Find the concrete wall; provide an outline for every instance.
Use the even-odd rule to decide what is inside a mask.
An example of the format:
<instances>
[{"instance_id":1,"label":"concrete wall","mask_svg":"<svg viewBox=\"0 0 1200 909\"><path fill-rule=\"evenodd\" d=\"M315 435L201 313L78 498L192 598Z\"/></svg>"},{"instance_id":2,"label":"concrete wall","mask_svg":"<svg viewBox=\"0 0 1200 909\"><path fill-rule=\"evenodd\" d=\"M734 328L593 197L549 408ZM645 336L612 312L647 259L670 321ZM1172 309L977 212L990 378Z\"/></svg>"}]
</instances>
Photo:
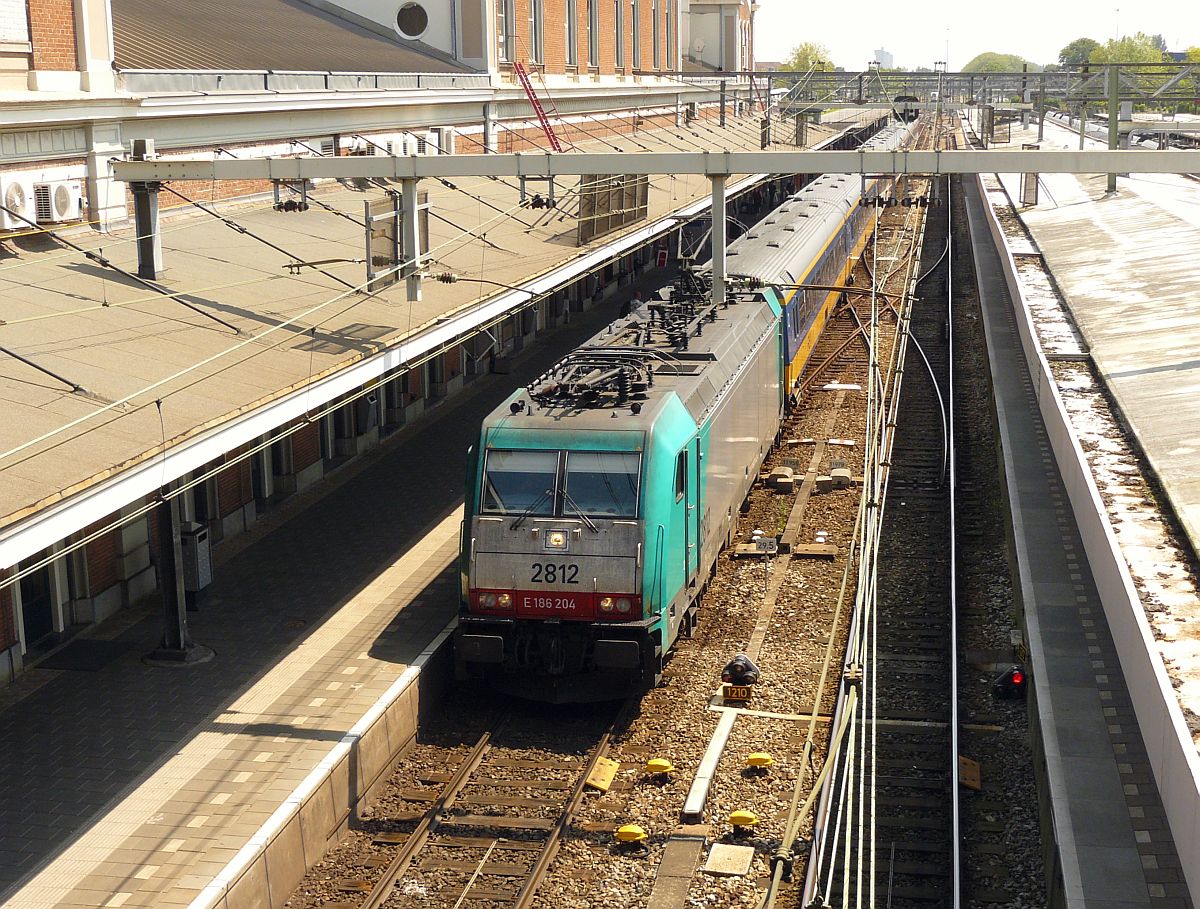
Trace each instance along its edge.
<instances>
[{"instance_id":1,"label":"concrete wall","mask_svg":"<svg viewBox=\"0 0 1200 909\"><path fill-rule=\"evenodd\" d=\"M371 799L395 762L415 739L422 711L434 707L450 677L450 630L449 626L388 690L283 803L215 879L190 905L189 909L244 909L250 907L280 909L304 876L347 831L360 804Z\"/></svg>"},{"instance_id":2,"label":"concrete wall","mask_svg":"<svg viewBox=\"0 0 1200 909\"><path fill-rule=\"evenodd\" d=\"M999 251L1012 301L1022 303L1014 315L1047 433L1065 486L1118 654L1190 892L1200 894L1200 756L1197 752L1091 472L1040 345L1016 275L1015 264L1004 242L1002 229L990 206L985 206L989 226ZM980 179L980 194L987 196Z\"/></svg>"}]
</instances>

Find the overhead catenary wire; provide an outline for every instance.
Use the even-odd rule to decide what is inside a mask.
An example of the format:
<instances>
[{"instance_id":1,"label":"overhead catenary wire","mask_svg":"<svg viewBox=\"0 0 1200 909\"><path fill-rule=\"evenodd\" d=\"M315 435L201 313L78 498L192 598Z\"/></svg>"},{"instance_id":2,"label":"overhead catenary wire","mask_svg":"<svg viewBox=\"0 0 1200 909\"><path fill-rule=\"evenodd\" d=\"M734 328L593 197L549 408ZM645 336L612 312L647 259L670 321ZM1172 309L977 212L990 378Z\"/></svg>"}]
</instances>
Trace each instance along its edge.
<instances>
[{"instance_id":1,"label":"overhead catenary wire","mask_svg":"<svg viewBox=\"0 0 1200 909\"><path fill-rule=\"evenodd\" d=\"M234 220L223 215L203 203L193 199L174 189L169 184L163 184L162 189L172 194L218 220L234 231L249 237L288 257L294 263L300 263L304 261L299 257ZM313 266L315 270L345 287L354 288L353 284L319 267Z\"/></svg>"},{"instance_id":2,"label":"overhead catenary wire","mask_svg":"<svg viewBox=\"0 0 1200 909\"><path fill-rule=\"evenodd\" d=\"M86 249L62 236L58 231L46 230L47 234L56 241L77 251L93 262L112 270L137 283L148 288L156 293L169 298L202 316L227 328L237 334L241 333L240 329L214 314L210 313L191 303L180 298L159 285L143 278L118 266L106 257L98 253ZM30 224L36 223L0 203L1 209L20 220Z\"/></svg>"},{"instance_id":3,"label":"overhead catenary wire","mask_svg":"<svg viewBox=\"0 0 1200 909\"><path fill-rule=\"evenodd\" d=\"M226 354L231 350L240 349L250 343L256 342L272 332L296 323L300 319L333 303L340 299L345 299L349 294L339 294L337 297L319 304L306 310L297 316L274 325L244 342L238 344L226 351L220 352L215 355L163 379L144 389L140 389L120 402L116 402L89 414L79 420L58 428L50 433L46 436L40 437L8 451L0 454L0 458L4 458L45 440L49 436L56 435L68 429L82 421L96 415L113 409L113 407L124 403L128 403L138 396L147 392L162 387L162 385L172 380L204 366L214 361L220 357ZM164 295L173 297L177 295L155 288L156 292ZM181 194L177 194L189 202L204 210L204 206L193 202L185 197ZM461 238L453 238L444 245L449 245ZM285 250L279 249L286 255L290 255ZM406 267L407 263L402 263L399 267ZM355 305L362 301L356 301ZM162 400L161 397L155 400ZM87 251L80 250L82 253ZM508 213L502 213L503 216ZM291 258L296 259L292 255Z\"/></svg>"}]
</instances>

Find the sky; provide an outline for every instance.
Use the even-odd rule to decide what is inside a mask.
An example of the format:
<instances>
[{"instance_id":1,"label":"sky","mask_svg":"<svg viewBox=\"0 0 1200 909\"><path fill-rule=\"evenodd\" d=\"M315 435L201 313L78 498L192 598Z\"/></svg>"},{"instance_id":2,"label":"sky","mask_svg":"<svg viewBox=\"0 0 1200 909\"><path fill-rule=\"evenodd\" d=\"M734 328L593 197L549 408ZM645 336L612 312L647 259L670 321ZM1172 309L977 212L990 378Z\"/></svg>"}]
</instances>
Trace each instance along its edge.
<instances>
[{"instance_id":1,"label":"sky","mask_svg":"<svg viewBox=\"0 0 1200 909\"><path fill-rule=\"evenodd\" d=\"M1078 37L1089 37L1099 41L1131 33L1163 34L1171 51L1200 45L1200 9L1194 0L1123 0L1110 0L1111 5L1080 0L1012 0L1002 5L953 3L942 0L913 0L901 9L893 3L865 0L854 3L851 19L843 15L851 7L828 7L797 0L760 0L755 22L755 59L782 62L794 46L806 41L818 42L830 50L831 62L850 71L865 69L878 47L890 51L899 67L929 66L949 55L949 70L958 70L975 56L986 51L1016 54L1038 64L1057 62L1059 50ZM841 15L818 11L840 9ZM963 15L968 8L979 11Z\"/></svg>"}]
</instances>

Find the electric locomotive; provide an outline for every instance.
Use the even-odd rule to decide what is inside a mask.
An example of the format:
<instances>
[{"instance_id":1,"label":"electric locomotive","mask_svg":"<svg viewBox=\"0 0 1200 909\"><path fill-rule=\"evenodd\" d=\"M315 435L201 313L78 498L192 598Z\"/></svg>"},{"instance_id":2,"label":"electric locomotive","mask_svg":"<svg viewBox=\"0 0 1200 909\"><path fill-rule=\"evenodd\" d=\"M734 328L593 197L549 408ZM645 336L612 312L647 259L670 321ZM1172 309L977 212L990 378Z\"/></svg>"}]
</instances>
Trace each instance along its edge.
<instances>
[{"instance_id":1,"label":"electric locomotive","mask_svg":"<svg viewBox=\"0 0 1200 909\"><path fill-rule=\"evenodd\" d=\"M862 203L860 178L826 175L812 182L728 248L728 270L733 273L726 299L713 301L708 275L686 272L675 286L594 337L487 416L469 457L460 565L462 596L454 646L457 677L483 678L502 690L534 699L561 702L609 699L646 689L656 682L672 645L696 624L699 599L721 550L730 542L738 513L779 431L789 394L839 296L836 290L874 223L876 207ZM896 126L871 143L896 144L909 130Z\"/></svg>"}]
</instances>

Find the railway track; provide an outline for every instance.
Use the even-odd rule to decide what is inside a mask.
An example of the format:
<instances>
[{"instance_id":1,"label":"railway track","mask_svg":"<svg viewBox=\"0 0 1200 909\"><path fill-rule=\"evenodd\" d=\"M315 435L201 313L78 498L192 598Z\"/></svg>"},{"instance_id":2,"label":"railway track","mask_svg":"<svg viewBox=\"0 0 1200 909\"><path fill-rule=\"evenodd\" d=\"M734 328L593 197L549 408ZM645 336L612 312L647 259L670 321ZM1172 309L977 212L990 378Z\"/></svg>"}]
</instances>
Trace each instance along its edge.
<instances>
[{"instance_id":1,"label":"railway track","mask_svg":"<svg viewBox=\"0 0 1200 909\"><path fill-rule=\"evenodd\" d=\"M899 908L953 906L957 880L956 740L955 647L952 616L954 582L951 515L952 475L949 319L948 188L929 186L931 202L921 233L919 259L894 258L899 263L874 277L877 282L899 275L915 294L910 308L902 310L909 337L896 371L904 378L897 398L876 405L886 422L876 464L867 463L863 473L872 491L864 522L866 529L855 626L847 652L842 699L834 726L839 739L833 771L823 793L822 819L805 889L816 905L841 905L845 899Z\"/></svg>"},{"instance_id":2,"label":"railway track","mask_svg":"<svg viewBox=\"0 0 1200 909\"><path fill-rule=\"evenodd\" d=\"M361 864L358 876L336 880L333 887L346 898L332 905L344 909L385 909L391 907L501 906L523 909L532 905L541 884L578 809L589 781L605 785L618 765L607 760L614 723L627 714L628 705L617 711L611 706L569 715L526 707L519 716L511 712L484 724L488 727L473 744L435 742L417 746L399 772L406 777L393 802L381 806L359 825L371 835L372 856ZM467 708L454 725L465 730L474 719Z\"/></svg>"},{"instance_id":3,"label":"railway track","mask_svg":"<svg viewBox=\"0 0 1200 909\"><path fill-rule=\"evenodd\" d=\"M651 897L640 864L614 849L613 830L631 819L652 833L646 867L653 868L665 835L678 821L678 807L667 804L687 793L683 781L646 783L644 759L663 755L690 772L699 756L689 756L711 687L712 666L748 642L761 647L774 684L786 692L783 669L809 641L845 637L814 628L792 644L792 658L780 664L772 621L745 614L745 571L731 565L723 585L738 591L737 612L726 624L708 615L699 637L675 656L665 685L642 700L639 716L615 739L614 756L625 759L609 796L582 799L588 772L607 754L613 714L529 710L503 726L481 720L486 704L468 701L449 705L438 737L427 733L398 769L399 779L357 830L370 836L368 852L333 858L340 909L411 907L551 905L620 892L634 906ZM942 342L946 323L934 272L921 282L922 303L911 313L902 303L905 289L942 257L945 240L921 226L919 214L945 211L933 206L891 209L820 343L814 366L806 376L805 407L814 402L826 426L791 433L800 444L850 433L844 420L859 420L867 393L868 341L874 341L881 374L909 374L902 420L873 390L876 421L889 432L902 421L917 434L897 434L894 452L880 465L897 473L888 497L890 514L897 517L880 540L900 579L850 574L849 597L861 585L881 592L877 664L864 670L867 678L903 679L906 684L876 686L878 722L850 724L861 754L876 738L878 785L874 799L857 799L841 817L831 808L822 823L841 838L836 861L818 839L809 855L821 855L829 885L820 891L834 905L858 883L857 859L877 858L866 870L880 905L941 905L954 863L931 848L953 843L946 814L935 814L951 788L949 697L933 696L953 652L925 607L943 595L930 579L944 569L947 556L917 550L917 540L942 531L916 504L935 500L947 468L940 406L912 396L931 387L914 347L902 363L891 349L896 331L910 327L940 376L949 360L932 353ZM779 761L818 771L825 761L827 730L839 728L840 717L829 723L829 700L809 694L776 705L766 687L759 707L783 716L810 702L820 711L819 739L805 757L788 756L803 736L783 735L772 747L765 730L753 751L767 745ZM833 572L808 561L800 584L779 565L755 591L778 596L787 615L800 594L808 620L815 591L826 585L831 603L838 598ZM781 840L774 837L782 817L765 817L761 829L774 843L797 844L797 892L811 815L803 813L795 827L789 815ZM764 778L719 781L714 798L720 806L754 805ZM745 526L766 526L779 518L779 501L769 495ZM817 526L833 530L836 540L849 541L850 531L827 523L835 497L819 500ZM823 789L836 795L863 784L856 768ZM328 893L310 885L307 897L288 906L330 906ZM872 830L877 844L868 851L847 835L853 829ZM698 874L691 885L692 896L720 889ZM858 384L863 393L821 390L827 382ZM924 259L909 261L925 230ZM873 261L878 281L861 269ZM555 874L538 887L551 863Z\"/></svg>"},{"instance_id":4,"label":"railway track","mask_svg":"<svg viewBox=\"0 0 1200 909\"><path fill-rule=\"evenodd\" d=\"M953 717L951 668L955 660L950 631L951 584L949 534L949 470L944 403L950 382L945 268L932 265L945 245L947 224L942 211L927 221L922 271L933 268L920 286L921 301L914 303L909 331L930 371L925 371L914 356L899 402L900 421L892 454L888 510L881 539L875 675L884 682L876 687L875 829L877 890L894 908L952 906L954 769L950 764Z\"/></svg>"}]
</instances>

